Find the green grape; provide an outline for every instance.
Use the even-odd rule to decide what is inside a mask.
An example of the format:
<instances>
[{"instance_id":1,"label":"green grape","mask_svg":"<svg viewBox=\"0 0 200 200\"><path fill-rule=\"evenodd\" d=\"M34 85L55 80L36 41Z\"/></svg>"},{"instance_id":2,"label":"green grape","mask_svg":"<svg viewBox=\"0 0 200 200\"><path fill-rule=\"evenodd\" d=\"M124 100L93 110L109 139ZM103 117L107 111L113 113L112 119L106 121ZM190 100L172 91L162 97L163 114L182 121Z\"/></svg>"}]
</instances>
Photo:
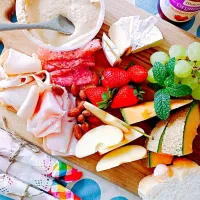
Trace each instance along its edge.
<instances>
[{"instance_id":1,"label":"green grape","mask_svg":"<svg viewBox=\"0 0 200 200\"><path fill-rule=\"evenodd\" d=\"M157 83L153 75L153 68L151 68L148 72L148 76L147 80L151 83Z\"/></svg>"},{"instance_id":2,"label":"green grape","mask_svg":"<svg viewBox=\"0 0 200 200\"><path fill-rule=\"evenodd\" d=\"M193 90L195 90L198 86L198 78L196 77L194 77L191 75L183 79L181 83L184 85L190 86L189 87Z\"/></svg>"},{"instance_id":3,"label":"green grape","mask_svg":"<svg viewBox=\"0 0 200 200\"><path fill-rule=\"evenodd\" d=\"M188 56L191 61L200 61L200 43L198 42L193 42L193 44L192 42L188 48Z\"/></svg>"},{"instance_id":4,"label":"green grape","mask_svg":"<svg viewBox=\"0 0 200 200\"><path fill-rule=\"evenodd\" d=\"M191 73L192 71L192 67L187 61L183 60L179 60L179 62L178 60L175 66L174 72L176 76L180 78L184 78L188 77Z\"/></svg>"},{"instance_id":5,"label":"green grape","mask_svg":"<svg viewBox=\"0 0 200 200\"><path fill-rule=\"evenodd\" d=\"M200 100L200 85L198 85L196 89L192 91L192 97L196 100Z\"/></svg>"},{"instance_id":6,"label":"green grape","mask_svg":"<svg viewBox=\"0 0 200 200\"><path fill-rule=\"evenodd\" d=\"M196 66L196 65L194 61L190 61L189 59L188 63L192 66Z\"/></svg>"},{"instance_id":7,"label":"green grape","mask_svg":"<svg viewBox=\"0 0 200 200\"><path fill-rule=\"evenodd\" d=\"M155 62L159 62L163 64L163 65L167 63L169 60L169 56L164 52L159 51L161 52L156 52L151 55L150 60L150 61L153 66Z\"/></svg>"},{"instance_id":8,"label":"green grape","mask_svg":"<svg viewBox=\"0 0 200 200\"><path fill-rule=\"evenodd\" d=\"M196 67L200 67L200 61L197 61L195 65Z\"/></svg>"},{"instance_id":9,"label":"green grape","mask_svg":"<svg viewBox=\"0 0 200 200\"><path fill-rule=\"evenodd\" d=\"M177 60L181 59L185 60L187 56L187 52L185 48L182 46L178 45L175 45L171 46L171 48L169 50L170 59L171 58L175 57Z\"/></svg>"},{"instance_id":10,"label":"green grape","mask_svg":"<svg viewBox=\"0 0 200 200\"><path fill-rule=\"evenodd\" d=\"M183 79L176 76L174 78L174 83L178 84L181 83L182 80Z\"/></svg>"}]
</instances>

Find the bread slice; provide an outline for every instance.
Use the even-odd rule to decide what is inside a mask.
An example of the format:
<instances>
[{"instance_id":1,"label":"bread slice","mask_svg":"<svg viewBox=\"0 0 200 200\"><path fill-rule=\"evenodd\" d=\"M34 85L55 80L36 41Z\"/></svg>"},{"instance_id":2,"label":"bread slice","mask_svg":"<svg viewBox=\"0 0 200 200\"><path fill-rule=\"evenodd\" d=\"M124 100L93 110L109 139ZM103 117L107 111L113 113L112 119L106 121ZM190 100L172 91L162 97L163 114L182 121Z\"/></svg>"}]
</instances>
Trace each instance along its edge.
<instances>
[{"instance_id":1,"label":"bread slice","mask_svg":"<svg viewBox=\"0 0 200 200\"><path fill-rule=\"evenodd\" d=\"M200 167L196 163L184 158L178 158L174 160L174 161L172 166L167 166L162 164L157 166L154 171L153 175L148 176L141 180L139 184L138 192L140 197L144 200L200 200L200 193L199 189L200 181Z\"/></svg>"}]
</instances>

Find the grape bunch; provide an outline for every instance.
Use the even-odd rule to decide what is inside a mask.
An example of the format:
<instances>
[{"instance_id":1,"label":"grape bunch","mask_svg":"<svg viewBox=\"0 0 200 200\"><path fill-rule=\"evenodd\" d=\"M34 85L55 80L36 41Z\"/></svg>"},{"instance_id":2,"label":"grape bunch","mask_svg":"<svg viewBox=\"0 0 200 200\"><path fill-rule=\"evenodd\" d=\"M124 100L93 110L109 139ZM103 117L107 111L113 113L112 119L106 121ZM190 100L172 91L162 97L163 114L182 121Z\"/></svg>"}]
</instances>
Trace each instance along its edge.
<instances>
[{"instance_id":1,"label":"grape bunch","mask_svg":"<svg viewBox=\"0 0 200 200\"><path fill-rule=\"evenodd\" d=\"M175 82L185 85L188 85L192 90L192 97L197 100L200 100L200 43L198 42L194 42L189 45L188 49L184 48L183 46L177 45L173 45L169 50L169 56L167 53L163 52L156 52L152 54L150 60L153 66L155 62L159 62L163 64L164 65L171 59L169 58L174 58L176 59L176 63L174 71L175 77ZM152 68L148 71L148 81L152 83L156 83L155 79L154 78Z\"/></svg>"}]
</instances>

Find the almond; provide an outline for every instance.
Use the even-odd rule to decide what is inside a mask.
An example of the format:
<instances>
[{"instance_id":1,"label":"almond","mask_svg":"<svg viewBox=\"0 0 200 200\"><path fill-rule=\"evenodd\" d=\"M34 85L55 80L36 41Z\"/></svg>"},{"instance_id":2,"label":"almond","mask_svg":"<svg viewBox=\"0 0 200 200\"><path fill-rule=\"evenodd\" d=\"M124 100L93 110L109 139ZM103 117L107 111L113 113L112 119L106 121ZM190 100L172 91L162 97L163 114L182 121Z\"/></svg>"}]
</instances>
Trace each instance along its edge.
<instances>
[{"instance_id":1,"label":"almond","mask_svg":"<svg viewBox=\"0 0 200 200\"><path fill-rule=\"evenodd\" d=\"M79 108L75 108L71 109L68 113L68 116L71 117L78 117L80 115L81 111Z\"/></svg>"},{"instance_id":2,"label":"almond","mask_svg":"<svg viewBox=\"0 0 200 200\"><path fill-rule=\"evenodd\" d=\"M82 114L77 117L77 121L82 124L83 123L85 122L85 118Z\"/></svg>"},{"instance_id":3,"label":"almond","mask_svg":"<svg viewBox=\"0 0 200 200\"><path fill-rule=\"evenodd\" d=\"M74 97L77 97L79 94L79 87L75 84L73 83L71 87L71 92Z\"/></svg>"},{"instance_id":4,"label":"almond","mask_svg":"<svg viewBox=\"0 0 200 200\"><path fill-rule=\"evenodd\" d=\"M82 130L80 126L81 125L76 124L73 129L73 132L76 139L79 140L82 138L83 134Z\"/></svg>"},{"instance_id":5,"label":"almond","mask_svg":"<svg viewBox=\"0 0 200 200\"><path fill-rule=\"evenodd\" d=\"M81 101L78 106L78 107L81 111L85 110L85 109L84 105L85 101Z\"/></svg>"},{"instance_id":6,"label":"almond","mask_svg":"<svg viewBox=\"0 0 200 200\"><path fill-rule=\"evenodd\" d=\"M82 112L82 114L84 117L88 117L92 115L90 112L91 111L85 110Z\"/></svg>"},{"instance_id":7,"label":"almond","mask_svg":"<svg viewBox=\"0 0 200 200\"><path fill-rule=\"evenodd\" d=\"M80 90L79 95L80 99L84 101L87 99L87 96L84 90Z\"/></svg>"},{"instance_id":8,"label":"almond","mask_svg":"<svg viewBox=\"0 0 200 200\"><path fill-rule=\"evenodd\" d=\"M89 124L86 122L84 122L81 126L81 128L84 134L88 132L89 130Z\"/></svg>"}]
</instances>

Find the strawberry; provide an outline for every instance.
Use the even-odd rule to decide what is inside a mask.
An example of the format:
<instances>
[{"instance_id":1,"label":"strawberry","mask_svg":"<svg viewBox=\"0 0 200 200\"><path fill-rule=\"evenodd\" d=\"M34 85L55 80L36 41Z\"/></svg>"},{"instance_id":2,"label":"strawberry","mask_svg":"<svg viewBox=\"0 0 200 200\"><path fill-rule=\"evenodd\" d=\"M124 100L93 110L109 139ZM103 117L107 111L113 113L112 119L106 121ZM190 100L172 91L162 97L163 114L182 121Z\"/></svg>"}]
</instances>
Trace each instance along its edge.
<instances>
[{"instance_id":1,"label":"strawberry","mask_svg":"<svg viewBox=\"0 0 200 200\"><path fill-rule=\"evenodd\" d=\"M126 85L122 87L121 87L115 96L111 104L111 108L121 108L131 106L137 104L139 100L142 96L143 91L139 91L136 89L131 85Z\"/></svg>"},{"instance_id":2,"label":"strawberry","mask_svg":"<svg viewBox=\"0 0 200 200\"><path fill-rule=\"evenodd\" d=\"M102 75L103 75L102 80L102 85L105 87L107 87L111 89L116 88L123 87L121 86L125 85L130 82L130 78L128 73L125 70L117 68L109 68L105 69Z\"/></svg>"},{"instance_id":3,"label":"strawberry","mask_svg":"<svg viewBox=\"0 0 200 200\"><path fill-rule=\"evenodd\" d=\"M138 65L134 65L130 67L129 68L127 71L129 75L132 82L136 83L140 83L144 82L147 79L148 75L148 71L142 66Z\"/></svg>"},{"instance_id":4,"label":"strawberry","mask_svg":"<svg viewBox=\"0 0 200 200\"><path fill-rule=\"evenodd\" d=\"M108 88L104 87L91 87L93 88L89 88L85 89L86 94L88 99L89 99L92 104L100 108L105 109L107 108L110 103L110 101L112 97L112 93Z\"/></svg>"}]
</instances>

